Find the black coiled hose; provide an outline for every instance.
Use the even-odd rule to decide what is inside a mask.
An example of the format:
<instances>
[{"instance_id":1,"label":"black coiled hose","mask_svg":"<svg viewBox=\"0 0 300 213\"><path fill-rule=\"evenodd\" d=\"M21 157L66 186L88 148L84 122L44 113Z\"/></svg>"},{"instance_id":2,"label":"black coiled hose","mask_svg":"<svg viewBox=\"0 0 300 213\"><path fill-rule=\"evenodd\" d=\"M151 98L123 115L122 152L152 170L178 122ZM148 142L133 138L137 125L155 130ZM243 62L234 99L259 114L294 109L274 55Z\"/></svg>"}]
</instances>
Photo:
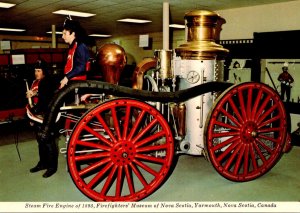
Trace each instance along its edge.
<instances>
[{"instance_id":1,"label":"black coiled hose","mask_svg":"<svg viewBox=\"0 0 300 213\"><path fill-rule=\"evenodd\" d=\"M193 87L187 89L174 92L155 92L143 90L138 90L127 87L121 86L104 82L89 80L87 81L72 81L66 86L62 89L58 91L50 103L50 110L45 114L43 124L41 130L38 135L39 139L44 142L49 141L49 137L54 135L55 126L55 122L61 106L65 100L66 96L73 92L76 88L80 89L82 88L87 93L95 93L99 94L103 93L107 95L113 95L119 97L129 97L134 98L145 101L152 101L165 103L170 102L175 102L177 103L182 102L209 92L214 92L223 91L230 87L233 83L221 82L209 82Z\"/></svg>"}]
</instances>

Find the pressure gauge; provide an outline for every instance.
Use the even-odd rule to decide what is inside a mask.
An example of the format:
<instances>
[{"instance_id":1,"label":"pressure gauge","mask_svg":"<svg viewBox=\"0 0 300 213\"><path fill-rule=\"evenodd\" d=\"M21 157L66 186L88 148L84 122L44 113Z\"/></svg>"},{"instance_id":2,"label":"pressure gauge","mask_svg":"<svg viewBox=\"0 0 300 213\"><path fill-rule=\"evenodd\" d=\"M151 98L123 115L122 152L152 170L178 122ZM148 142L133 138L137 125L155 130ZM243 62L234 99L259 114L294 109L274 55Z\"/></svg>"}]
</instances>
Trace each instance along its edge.
<instances>
[{"instance_id":1,"label":"pressure gauge","mask_svg":"<svg viewBox=\"0 0 300 213\"><path fill-rule=\"evenodd\" d=\"M200 78L200 76L198 72L196 71L189 71L187 75L187 80L189 83L194 84L198 82Z\"/></svg>"}]
</instances>

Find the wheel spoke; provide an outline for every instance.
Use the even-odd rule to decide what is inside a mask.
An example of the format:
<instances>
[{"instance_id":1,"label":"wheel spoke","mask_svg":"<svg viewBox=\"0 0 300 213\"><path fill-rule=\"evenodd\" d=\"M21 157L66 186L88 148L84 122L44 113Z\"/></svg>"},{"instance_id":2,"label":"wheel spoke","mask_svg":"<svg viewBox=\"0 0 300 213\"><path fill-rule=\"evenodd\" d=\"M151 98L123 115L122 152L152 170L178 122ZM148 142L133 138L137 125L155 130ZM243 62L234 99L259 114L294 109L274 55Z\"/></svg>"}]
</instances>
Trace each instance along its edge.
<instances>
[{"instance_id":1,"label":"wheel spoke","mask_svg":"<svg viewBox=\"0 0 300 213\"><path fill-rule=\"evenodd\" d=\"M251 86L248 91L247 98L247 118L251 119L252 113L252 99L253 89Z\"/></svg>"},{"instance_id":2,"label":"wheel spoke","mask_svg":"<svg viewBox=\"0 0 300 213\"><path fill-rule=\"evenodd\" d=\"M85 126L84 129L89 132L89 133L93 135L101 141L105 143L111 147L112 146L114 145L110 142L112 141L107 140L104 136L90 128L89 126Z\"/></svg>"},{"instance_id":3,"label":"wheel spoke","mask_svg":"<svg viewBox=\"0 0 300 213\"><path fill-rule=\"evenodd\" d=\"M254 120L256 120L257 122L258 118L258 117L262 116L263 111L265 110L268 103L270 101L271 97L272 96L268 95L267 98L265 98L259 109L256 114L254 118Z\"/></svg>"},{"instance_id":4,"label":"wheel spoke","mask_svg":"<svg viewBox=\"0 0 300 213\"><path fill-rule=\"evenodd\" d=\"M84 147L88 147L97 149L102 150L109 151L111 148L104 145L98 144L91 142L89 142L78 140L77 144L82 146Z\"/></svg>"},{"instance_id":5,"label":"wheel spoke","mask_svg":"<svg viewBox=\"0 0 300 213\"><path fill-rule=\"evenodd\" d=\"M126 177L129 190L131 195L133 195L135 193L134 184L133 179L132 181L131 173L130 173L128 165L125 165L125 173Z\"/></svg>"},{"instance_id":6,"label":"wheel spoke","mask_svg":"<svg viewBox=\"0 0 300 213\"><path fill-rule=\"evenodd\" d=\"M114 143L116 143L116 141L117 141L115 137L108 126L104 120L101 115L97 114L96 113L96 117L102 125L106 133L107 133Z\"/></svg>"},{"instance_id":7,"label":"wheel spoke","mask_svg":"<svg viewBox=\"0 0 300 213\"><path fill-rule=\"evenodd\" d=\"M259 124L269 115L274 112L274 110L279 106L276 104L274 104L271 108L262 114L257 121L258 125Z\"/></svg>"},{"instance_id":8,"label":"wheel spoke","mask_svg":"<svg viewBox=\"0 0 300 213\"><path fill-rule=\"evenodd\" d=\"M91 164L87 166L87 167L83 169L78 172L79 176L83 176L93 171L107 163L110 162L109 158L104 158L106 159L103 159L99 161L96 163Z\"/></svg>"},{"instance_id":9,"label":"wheel spoke","mask_svg":"<svg viewBox=\"0 0 300 213\"><path fill-rule=\"evenodd\" d=\"M149 152L162 150L167 149L168 146L165 144L161 145L157 145L153 146L141 147L136 150L137 153L145 152Z\"/></svg>"},{"instance_id":10,"label":"wheel spoke","mask_svg":"<svg viewBox=\"0 0 300 213\"><path fill-rule=\"evenodd\" d=\"M256 154L258 154L260 159L263 161L264 164L266 161L266 159L261 151L261 150L256 143L253 143L255 151L256 151Z\"/></svg>"},{"instance_id":11,"label":"wheel spoke","mask_svg":"<svg viewBox=\"0 0 300 213\"><path fill-rule=\"evenodd\" d=\"M240 110L242 113L243 120L247 120L246 108L245 105L243 95L243 90L238 90L238 97L240 105Z\"/></svg>"},{"instance_id":12,"label":"wheel spoke","mask_svg":"<svg viewBox=\"0 0 300 213\"><path fill-rule=\"evenodd\" d=\"M112 185L113 181L113 177L117 169L117 166L113 165L115 166L112 166L112 168L108 176L102 189L100 193L101 196L106 195L106 194L108 191L110 186Z\"/></svg>"},{"instance_id":13,"label":"wheel spoke","mask_svg":"<svg viewBox=\"0 0 300 213\"><path fill-rule=\"evenodd\" d=\"M256 161L254 146L253 148L253 143L251 143L250 146L250 152L251 160L253 168L254 171L258 170L257 159Z\"/></svg>"},{"instance_id":14,"label":"wheel spoke","mask_svg":"<svg viewBox=\"0 0 300 213\"><path fill-rule=\"evenodd\" d=\"M238 131L241 129L239 127L233 126L229 124L218 121L217 122L216 120L215 125L226 128L236 130L234 131Z\"/></svg>"},{"instance_id":15,"label":"wheel spoke","mask_svg":"<svg viewBox=\"0 0 300 213\"><path fill-rule=\"evenodd\" d=\"M249 144L246 144L245 146L244 157L243 172L243 174L244 176L248 174L249 166L249 158L251 158L249 151Z\"/></svg>"},{"instance_id":16,"label":"wheel spoke","mask_svg":"<svg viewBox=\"0 0 300 213\"><path fill-rule=\"evenodd\" d=\"M242 146L242 144L241 143L237 144L237 145L234 150L231 154L229 158L226 162L224 166L224 169L227 170L228 170L230 166L231 166L233 161L237 155Z\"/></svg>"},{"instance_id":17,"label":"wheel spoke","mask_svg":"<svg viewBox=\"0 0 300 213\"><path fill-rule=\"evenodd\" d=\"M147 187L148 184L144 177L138 169L134 164L130 163L129 165L136 176L145 188L146 187Z\"/></svg>"},{"instance_id":18,"label":"wheel spoke","mask_svg":"<svg viewBox=\"0 0 300 213\"><path fill-rule=\"evenodd\" d=\"M273 150L268 146L264 143L258 139L254 140L261 146L270 154L274 153L273 152Z\"/></svg>"},{"instance_id":19,"label":"wheel spoke","mask_svg":"<svg viewBox=\"0 0 300 213\"><path fill-rule=\"evenodd\" d=\"M283 128L279 127L274 128L276 127L272 128L266 128L262 129L262 128L258 130L258 133L262 133L277 132L282 131L282 129Z\"/></svg>"},{"instance_id":20,"label":"wheel spoke","mask_svg":"<svg viewBox=\"0 0 300 213\"><path fill-rule=\"evenodd\" d=\"M93 178L92 179L87 185L87 188L91 189L92 188L93 188L104 175L112 166L113 168L113 163L111 162L109 162L97 175Z\"/></svg>"},{"instance_id":21,"label":"wheel spoke","mask_svg":"<svg viewBox=\"0 0 300 213\"><path fill-rule=\"evenodd\" d=\"M223 142L219 143L216 145L212 147L212 151L214 152L218 150L222 149L228 145L229 144L231 144L235 142L236 140L240 140L240 137L239 136L235 136L233 137L232 137L228 139Z\"/></svg>"},{"instance_id":22,"label":"wheel spoke","mask_svg":"<svg viewBox=\"0 0 300 213\"><path fill-rule=\"evenodd\" d=\"M276 143L279 143L279 140L275 138L269 137L267 135L259 134L258 138L259 138L269 141Z\"/></svg>"},{"instance_id":23,"label":"wheel spoke","mask_svg":"<svg viewBox=\"0 0 300 213\"><path fill-rule=\"evenodd\" d=\"M272 119L267 120L262 123L261 122L258 126L258 129L261 129L262 127L270 125L274 122L279 120L280 118L281 120L281 116L278 115L271 118Z\"/></svg>"},{"instance_id":24,"label":"wheel spoke","mask_svg":"<svg viewBox=\"0 0 300 213\"><path fill-rule=\"evenodd\" d=\"M212 138L218 138L232 136L238 136L240 133L236 131L232 131L228 132L214 133L212 136Z\"/></svg>"},{"instance_id":25,"label":"wheel spoke","mask_svg":"<svg viewBox=\"0 0 300 213\"><path fill-rule=\"evenodd\" d=\"M259 105L259 103L262 97L263 90L260 90L258 87L258 93L256 97L255 102L253 106L251 119L253 120L255 116L257 113L257 109Z\"/></svg>"},{"instance_id":26,"label":"wheel spoke","mask_svg":"<svg viewBox=\"0 0 300 213\"><path fill-rule=\"evenodd\" d=\"M233 111L236 115L238 119L240 122L240 123L244 123L244 121L237 108L235 104L232 99L229 99L229 101L230 105L233 110Z\"/></svg>"},{"instance_id":27,"label":"wheel spoke","mask_svg":"<svg viewBox=\"0 0 300 213\"><path fill-rule=\"evenodd\" d=\"M239 172L240 168L245 152L245 148L246 146L241 144L241 147L239 151L237 161L236 161L234 169L233 174L237 175Z\"/></svg>"},{"instance_id":28,"label":"wheel spoke","mask_svg":"<svg viewBox=\"0 0 300 213\"><path fill-rule=\"evenodd\" d=\"M137 154L136 157L137 159L141 159L149 162L161 164L164 164L166 160L163 158L155 157L148 155Z\"/></svg>"},{"instance_id":29,"label":"wheel spoke","mask_svg":"<svg viewBox=\"0 0 300 213\"><path fill-rule=\"evenodd\" d=\"M130 105L127 105L126 107L126 111L123 127L123 131L122 138L124 141L127 137L127 134L129 125L129 121L131 108Z\"/></svg>"},{"instance_id":30,"label":"wheel spoke","mask_svg":"<svg viewBox=\"0 0 300 213\"><path fill-rule=\"evenodd\" d=\"M228 117L230 121L232 121L236 126L240 127L241 125L238 120L235 119L230 113L226 111L222 108L221 107L221 112L222 112L224 116Z\"/></svg>"},{"instance_id":31,"label":"wheel spoke","mask_svg":"<svg viewBox=\"0 0 300 213\"><path fill-rule=\"evenodd\" d=\"M240 141L237 141L233 143L217 158L218 162L223 161L221 160L225 158L224 157L228 156L232 151L233 150L240 144Z\"/></svg>"},{"instance_id":32,"label":"wheel spoke","mask_svg":"<svg viewBox=\"0 0 300 213\"><path fill-rule=\"evenodd\" d=\"M118 172L116 182L116 197L118 197L118 199L121 195L121 193L123 178L123 166L119 166L118 168Z\"/></svg>"},{"instance_id":33,"label":"wheel spoke","mask_svg":"<svg viewBox=\"0 0 300 213\"><path fill-rule=\"evenodd\" d=\"M76 162L89 160L101 158L105 157L109 157L110 154L107 152L102 152L100 153L91 154L87 154L76 156L75 155L75 160Z\"/></svg>"},{"instance_id":34,"label":"wheel spoke","mask_svg":"<svg viewBox=\"0 0 300 213\"><path fill-rule=\"evenodd\" d=\"M157 177L158 173L159 172L157 172L148 166L146 165L142 162L135 159L133 162L146 171L155 177Z\"/></svg>"},{"instance_id":35,"label":"wheel spoke","mask_svg":"<svg viewBox=\"0 0 300 213\"><path fill-rule=\"evenodd\" d=\"M132 143L134 143L138 140L149 131L150 131L157 122L156 118L155 120L154 118L149 124L138 133L137 134L132 140Z\"/></svg>"},{"instance_id":36,"label":"wheel spoke","mask_svg":"<svg viewBox=\"0 0 300 213\"><path fill-rule=\"evenodd\" d=\"M116 109L114 108L112 108L112 116L115 130L117 134L117 138L120 139L121 139L120 127L119 126L119 121L117 117Z\"/></svg>"},{"instance_id":37,"label":"wheel spoke","mask_svg":"<svg viewBox=\"0 0 300 213\"><path fill-rule=\"evenodd\" d=\"M141 121L146 113L144 110L143 110L139 115L134 124L133 128L132 128L128 137L128 140L131 140L138 127L139 126L140 126Z\"/></svg>"},{"instance_id":38,"label":"wheel spoke","mask_svg":"<svg viewBox=\"0 0 300 213\"><path fill-rule=\"evenodd\" d=\"M161 138L165 135L165 131L161 131L156 133L155 134L148 137L142 140L135 143L135 146L138 147L139 147L154 141L160 138Z\"/></svg>"}]
</instances>

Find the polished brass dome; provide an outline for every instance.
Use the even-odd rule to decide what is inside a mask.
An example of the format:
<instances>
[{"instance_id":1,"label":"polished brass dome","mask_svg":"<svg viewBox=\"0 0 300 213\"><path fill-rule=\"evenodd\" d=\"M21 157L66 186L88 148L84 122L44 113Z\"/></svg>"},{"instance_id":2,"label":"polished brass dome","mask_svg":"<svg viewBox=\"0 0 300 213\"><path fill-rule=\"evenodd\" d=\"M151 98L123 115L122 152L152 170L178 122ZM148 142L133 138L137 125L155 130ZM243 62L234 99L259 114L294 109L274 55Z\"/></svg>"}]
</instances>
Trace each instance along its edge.
<instances>
[{"instance_id":1,"label":"polished brass dome","mask_svg":"<svg viewBox=\"0 0 300 213\"><path fill-rule=\"evenodd\" d=\"M125 50L119 45L111 43L110 43L102 45L98 50L97 59L97 61L103 74L104 81L114 84L118 84L120 79L121 74L127 62Z\"/></svg>"},{"instance_id":2,"label":"polished brass dome","mask_svg":"<svg viewBox=\"0 0 300 213\"><path fill-rule=\"evenodd\" d=\"M203 10L195 10L197 11L192 11L185 14L185 18L186 32L185 30L186 38L186 42L175 49L176 54L183 59L209 60L219 58L217 59L221 59L225 57L229 51L222 46L216 43L216 42L220 37L221 26L226 22L224 18L220 17L217 13L211 11Z\"/></svg>"}]
</instances>

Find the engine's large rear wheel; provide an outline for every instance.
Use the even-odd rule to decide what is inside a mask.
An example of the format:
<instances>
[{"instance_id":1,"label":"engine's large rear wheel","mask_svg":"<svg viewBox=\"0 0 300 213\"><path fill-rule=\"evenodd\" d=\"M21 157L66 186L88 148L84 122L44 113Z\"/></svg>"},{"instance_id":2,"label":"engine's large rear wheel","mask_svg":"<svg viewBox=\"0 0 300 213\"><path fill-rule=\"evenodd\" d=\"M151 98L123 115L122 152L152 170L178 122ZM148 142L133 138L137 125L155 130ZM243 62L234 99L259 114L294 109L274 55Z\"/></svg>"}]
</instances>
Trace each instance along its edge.
<instances>
[{"instance_id":1,"label":"engine's large rear wheel","mask_svg":"<svg viewBox=\"0 0 300 213\"><path fill-rule=\"evenodd\" d=\"M70 174L74 182L80 191L92 200L99 201L137 201L146 197L158 189L168 177L172 169L172 163L174 155L174 143L172 133L168 123L158 110L146 103L132 99L119 98L111 100L103 103L88 111L79 121L76 125L70 138L67 154L68 165Z\"/></svg>"},{"instance_id":2,"label":"engine's large rear wheel","mask_svg":"<svg viewBox=\"0 0 300 213\"><path fill-rule=\"evenodd\" d=\"M219 174L232 181L247 181L252 180L264 174L272 168L281 157L287 134L287 116L282 102L279 96L273 89L266 85L259 83L249 82L233 86L221 94L217 100L207 120L206 127L206 150L212 164Z\"/></svg>"}]
</instances>

